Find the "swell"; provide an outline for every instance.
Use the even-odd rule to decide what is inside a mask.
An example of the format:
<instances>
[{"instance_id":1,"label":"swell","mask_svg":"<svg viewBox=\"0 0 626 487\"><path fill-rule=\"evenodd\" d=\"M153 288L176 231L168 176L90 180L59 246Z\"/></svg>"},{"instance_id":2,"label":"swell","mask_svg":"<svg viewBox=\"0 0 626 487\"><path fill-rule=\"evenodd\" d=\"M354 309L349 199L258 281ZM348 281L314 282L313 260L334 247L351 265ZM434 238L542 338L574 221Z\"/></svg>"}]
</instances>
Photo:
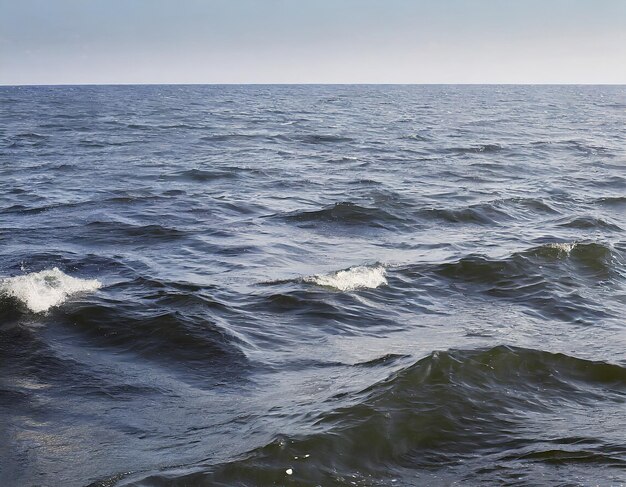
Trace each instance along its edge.
<instances>
[{"instance_id":1,"label":"swell","mask_svg":"<svg viewBox=\"0 0 626 487\"><path fill-rule=\"evenodd\" d=\"M292 137L297 141L308 144L326 144L341 143L352 142L354 139L350 137L336 135L326 134L309 134L305 135L300 135Z\"/></svg>"},{"instance_id":2,"label":"swell","mask_svg":"<svg viewBox=\"0 0 626 487\"><path fill-rule=\"evenodd\" d=\"M487 202L474 204L463 207L451 208L425 208L418 210L417 214L420 218L444 221L448 223L454 223L486 225L495 225L512 220L527 220L560 213L544 198L523 198L516 197L512 198L495 199Z\"/></svg>"},{"instance_id":3,"label":"swell","mask_svg":"<svg viewBox=\"0 0 626 487\"><path fill-rule=\"evenodd\" d=\"M222 359L229 354L230 337L211 320L191 313L184 315L177 311L162 309L145 310L141 311L128 308L123 302L108 302L97 305L87 305L75 306L65 312L59 319L73 324L75 328L92 337L98 346L109 346L151 357L165 356L189 363L206 363L207 367L213 361Z\"/></svg>"},{"instance_id":4,"label":"swell","mask_svg":"<svg viewBox=\"0 0 626 487\"><path fill-rule=\"evenodd\" d=\"M192 379L201 387L220 384L230 377L234 382L245 376L248 363L242 348L246 345L241 337L229 328L229 321L239 318L237 312L212 294L219 291L209 286L200 287L189 283L165 281L157 278L138 276L136 271L116 265L115 274L130 273L135 278L107 285L105 292L94 293L102 284L98 281L71 277L56 269L43 271L0 280L0 318L8 325L0 328L0 332L21 329L23 324L33 321L53 326L63 337L62 341L77 342L81 348L126 355L150 361L168 369L185 371L183 377ZM86 294L83 299L68 299L77 293ZM107 261L93 263L100 268ZM45 352L43 358L55 359Z\"/></svg>"},{"instance_id":5,"label":"swell","mask_svg":"<svg viewBox=\"0 0 626 487\"><path fill-rule=\"evenodd\" d=\"M122 243L127 244L139 242L145 243L150 242L154 243L174 241L188 236L188 232L158 224L140 225L117 221L94 221L85 225L85 231L80 233L79 237L94 242L100 242L110 245Z\"/></svg>"},{"instance_id":6,"label":"swell","mask_svg":"<svg viewBox=\"0 0 626 487\"><path fill-rule=\"evenodd\" d=\"M317 223L334 223L348 226L357 225L396 230L404 230L420 222L441 222L453 224L484 225L499 225L512 220L530 220L560 213L546 201L540 198L519 198L501 199L459 207L427 207L415 209L415 202L407 200L400 200L398 195L381 197L372 191L375 206L365 206L349 202L340 202L312 211L301 210L283 214L282 219L311 226ZM360 181L359 185L370 184L370 181ZM596 223L602 226L602 221ZM609 227L614 230L619 227Z\"/></svg>"},{"instance_id":7,"label":"swell","mask_svg":"<svg viewBox=\"0 0 626 487\"><path fill-rule=\"evenodd\" d=\"M203 131L212 129L213 127L206 125L195 125L184 123L176 123L168 124L152 125L137 123L133 123L127 124L115 122L116 124L129 129L134 130L146 131L148 132L156 130L198 130Z\"/></svg>"},{"instance_id":8,"label":"swell","mask_svg":"<svg viewBox=\"0 0 626 487\"><path fill-rule=\"evenodd\" d=\"M355 140L351 137L329 134L282 134L284 133L273 134L235 133L227 134L215 134L201 137L200 140L207 142L215 142L219 143L226 142L252 141L267 142L289 142L314 145L322 145L348 143Z\"/></svg>"},{"instance_id":9,"label":"swell","mask_svg":"<svg viewBox=\"0 0 626 487\"><path fill-rule=\"evenodd\" d=\"M400 226L404 222L401 218L380 208L372 207L365 207L349 202L339 202L331 206L327 206L319 210L307 211L296 211L282 216L283 219L302 224L313 224L317 222L336 223L345 225L362 226L366 226L378 228L394 228Z\"/></svg>"},{"instance_id":10,"label":"swell","mask_svg":"<svg viewBox=\"0 0 626 487\"><path fill-rule=\"evenodd\" d=\"M565 219L558 224L561 226L567 228L586 230L591 229L619 232L623 230L617 225L605 219L592 216L578 216Z\"/></svg>"},{"instance_id":11,"label":"swell","mask_svg":"<svg viewBox=\"0 0 626 487\"><path fill-rule=\"evenodd\" d=\"M436 271L442 275L476 282L495 283L502 279L535 274L545 268L544 265L548 265L547 269L564 270L570 270L582 277L586 277L594 280L616 276L616 272L622 264L622 254L619 249L606 243L592 242L552 242L533 247L524 251L514 253L504 259L492 259L478 255L469 256L453 263L440 265Z\"/></svg>"},{"instance_id":12,"label":"swell","mask_svg":"<svg viewBox=\"0 0 626 487\"><path fill-rule=\"evenodd\" d=\"M283 137L279 135L256 134L236 133L231 133L229 134L214 134L200 137L200 140L205 142L228 143L228 142L232 143L252 141L265 142L275 140L273 139L279 140Z\"/></svg>"},{"instance_id":13,"label":"swell","mask_svg":"<svg viewBox=\"0 0 626 487\"><path fill-rule=\"evenodd\" d=\"M287 281L277 281L264 284L270 287L271 291L258 294L241 307L242 310L255 315L272 313L273 327L271 331L260 330L255 332L256 337L261 333L268 335L264 338L275 346L280 345L296 346L305 336L314 341L321 336L335 335L354 336L369 336L376 337L383 333L399 330L399 325L394 321L393 316L380 316L378 311L353 292L336 292L340 289L310 283L308 284L302 279ZM295 318L295 323L305 323L306 327L294 335L292 329Z\"/></svg>"},{"instance_id":14,"label":"swell","mask_svg":"<svg viewBox=\"0 0 626 487\"><path fill-rule=\"evenodd\" d=\"M253 309L301 315L322 327L325 319L342 325L334 329L366 334L372 331L371 325L365 325L370 317L377 326L372 329L396 330L392 314L383 319L376 315L376 303L400 300L412 313L439 314L445 311L435 304L445 302L455 295L466 295L491 301L495 298L521 305L530 313L540 317L595 326L601 320L618 317L604 301L605 297L587 292L588 288L619 290L624 278L624 250L621 246L595 242L553 242L544 244L501 258L493 258L479 254L472 254L451 262L398 265L382 265L358 266L330 273L262 283L267 286L280 287L280 291L259 295ZM367 305L360 301L367 296Z\"/></svg>"},{"instance_id":15,"label":"swell","mask_svg":"<svg viewBox=\"0 0 626 487\"><path fill-rule=\"evenodd\" d=\"M610 197L602 197L595 200L595 202L602 205L609 206L621 207L626 206L626 196L612 196Z\"/></svg>"},{"instance_id":16,"label":"swell","mask_svg":"<svg viewBox=\"0 0 626 487\"><path fill-rule=\"evenodd\" d=\"M77 144L77 146L86 148L103 149L117 147L125 147L137 144L142 141L130 139L130 140L119 141L113 140L89 139L81 139Z\"/></svg>"},{"instance_id":17,"label":"swell","mask_svg":"<svg viewBox=\"0 0 626 487\"><path fill-rule=\"evenodd\" d=\"M43 147L51 138L47 135L40 134L33 132L23 132L7 137L5 145L6 148L18 148L25 147L36 148Z\"/></svg>"},{"instance_id":18,"label":"swell","mask_svg":"<svg viewBox=\"0 0 626 487\"><path fill-rule=\"evenodd\" d=\"M496 259L480 254L472 254L455 261L438 264L415 264L399 266L390 271L389 279L390 287L415 288L437 300L459 293L491 300L495 298L517 303L525 307L532 313L541 317L592 325L603 319L616 317L604 303L593 298L587 290L591 287L607 286L611 289L618 289L623 279L624 256L619 247L595 242L574 242L570 243L549 243L511 254L507 257ZM434 277L437 286L431 282Z\"/></svg>"},{"instance_id":19,"label":"swell","mask_svg":"<svg viewBox=\"0 0 626 487\"><path fill-rule=\"evenodd\" d=\"M83 211L88 211L90 207L100 208L103 206L113 204L131 204L155 202L162 200L165 196L147 193L142 195L129 191L127 192L119 192L119 196L114 196L101 199L89 199L75 202L53 203L37 206L28 206L21 204L17 204L0 210L0 213L27 215L35 215L51 211L70 211L74 210ZM97 224L102 222L94 222Z\"/></svg>"},{"instance_id":20,"label":"swell","mask_svg":"<svg viewBox=\"0 0 626 487\"><path fill-rule=\"evenodd\" d=\"M27 326L18 326L7 329L0 329L0 356L4 360L3 373L14 378L4 391L0 391L0 397L7 401L5 404L15 407L33 408L37 410L44 410L39 389L46 389L52 386L52 391L56 394L68 394L75 395L79 398L96 396L109 400L124 402L133 398L159 393L157 388L151 386L148 381L141 384L125 381L121 377L111 376L86 364L59 354L46 340L37 329L33 329Z\"/></svg>"},{"instance_id":21,"label":"swell","mask_svg":"<svg viewBox=\"0 0 626 487\"><path fill-rule=\"evenodd\" d=\"M464 208L429 208L421 210L418 213L422 218L442 220L449 223L465 223L485 225L490 225L511 217L506 212L497 208L491 204L480 204Z\"/></svg>"},{"instance_id":22,"label":"swell","mask_svg":"<svg viewBox=\"0 0 626 487\"><path fill-rule=\"evenodd\" d=\"M187 170L162 177L162 179L171 179L194 182L205 182L222 179L232 179L238 176L235 171L217 170L194 169Z\"/></svg>"},{"instance_id":23,"label":"swell","mask_svg":"<svg viewBox=\"0 0 626 487\"><path fill-rule=\"evenodd\" d=\"M571 154L578 154L587 156L594 155L601 155L604 157L609 157L613 156L610 148L603 146L597 145L581 140L570 139L572 140L543 140L532 142L526 145L535 148L544 149L552 151L555 150L565 150Z\"/></svg>"},{"instance_id":24,"label":"swell","mask_svg":"<svg viewBox=\"0 0 626 487\"><path fill-rule=\"evenodd\" d=\"M67 307L53 316L56 321L66 326L66 331L83 342L83 346L139 358L153 362L167 369L183 371L184 380L192 380L201 387L214 386L228 380L237 381L244 377L247 369L247 361L241 349L242 341L222 325L227 325L220 316L223 305L209 299L167 287L155 295L142 295L145 306L141 307L132 304L132 296L122 300L110 299L100 299Z\"/></svg>"},{"instance_id":25,"label":"swell","mask_svg":"<svg viewBox=\"0 0 626 487\"><path fill-rule=\"evenodd\" d=\"M626 466L626 449L620 446L618 424L624 416L622 407L626 390L626 369L616 364L588 361L557 353L512 347L499 346L488 349L435 352L384 380L350 397L349 403L317 417L308 434L278 437L266 446L253 450L238 460L216 466L194 467L195 473L169 473L147 476L142 479L151 485L168 479L181 483L204 483L208 485L270 485L288 483L307 485L340 485L389 483L391 479L400 477L399 485L408 485L455 466L463 465L461 476L487 482L509 483L511 471L523 476L564 464L580 464L618 471ZM604 432L593 438L576 437L574 431L591 423L601 423L606 420L588 415L600 405L612 414ZM563 430L559 417L568 413L570 434ZM564 475L560 470L547 475Z\"/></svg>"},{"instance_id":26,"label":"swell","mask_svg":"<svg viewBox=\"0 0 626 487\"><path fill-rule=\"evenodd\" d=\"M480 145L472 146L451 147L442 150L450 154L462 155L473 154L488 154L497 153L505 149L502 145L498 144L478 144Z\"/></svg>"}]
</instances>

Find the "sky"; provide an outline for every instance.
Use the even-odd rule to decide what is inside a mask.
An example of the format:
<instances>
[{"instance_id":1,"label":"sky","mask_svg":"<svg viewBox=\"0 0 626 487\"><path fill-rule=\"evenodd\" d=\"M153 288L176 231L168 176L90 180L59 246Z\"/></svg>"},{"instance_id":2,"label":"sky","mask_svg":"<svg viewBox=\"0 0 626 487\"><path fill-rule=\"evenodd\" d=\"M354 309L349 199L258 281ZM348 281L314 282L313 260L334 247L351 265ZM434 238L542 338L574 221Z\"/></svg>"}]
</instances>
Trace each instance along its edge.
<instances>
[{"instance_id":1,"label":"sky","mask_svg":"<svg viewBox=\"0 0 626 487\"><path fill-rule=\"evenodd\" d=\"M626 84L626 0L0 0L0 84L240 83L597 83Z\"/></svg>"}]
</instances>

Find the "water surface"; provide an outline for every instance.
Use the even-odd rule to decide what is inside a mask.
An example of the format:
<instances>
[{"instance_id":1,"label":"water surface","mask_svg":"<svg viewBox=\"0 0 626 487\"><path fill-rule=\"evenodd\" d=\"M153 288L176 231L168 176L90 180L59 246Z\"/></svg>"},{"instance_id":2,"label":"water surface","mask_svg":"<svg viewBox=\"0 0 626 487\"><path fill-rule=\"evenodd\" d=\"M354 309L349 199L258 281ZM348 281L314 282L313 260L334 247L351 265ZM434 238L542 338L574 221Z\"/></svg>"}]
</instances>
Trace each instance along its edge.
<instances>
[{"instance_id":1,"label":"water surface","mask_svg":"<svg viewBox=\"0 0 626 487\"><path fill-rule=\"evenodd\" d=\"M0 483L6 486L421 485L618 485L626 481L626 325L626 172L626 87L590 86L84 86L80 87L0 87Z\"/></svg>"}]
</instances>

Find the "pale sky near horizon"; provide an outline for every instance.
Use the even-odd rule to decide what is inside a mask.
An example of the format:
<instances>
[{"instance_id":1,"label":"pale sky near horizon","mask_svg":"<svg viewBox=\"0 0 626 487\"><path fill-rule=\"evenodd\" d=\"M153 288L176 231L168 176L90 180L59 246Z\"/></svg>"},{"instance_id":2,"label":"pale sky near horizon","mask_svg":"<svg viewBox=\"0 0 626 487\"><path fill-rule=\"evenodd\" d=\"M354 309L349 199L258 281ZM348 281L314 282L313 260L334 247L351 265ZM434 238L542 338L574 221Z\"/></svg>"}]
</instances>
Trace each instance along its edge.
<instances>
[{"instance_id":1,"label":"pale sky near horizon","mask_svg":"<svg viewBox=\"0 0 626 487\"><path fill-rule=\"evenodd\" d=\"M603 83L626 84L626 0L199 0L0 0L0 84L167 83Z\"/></svg>"}]
</instances>

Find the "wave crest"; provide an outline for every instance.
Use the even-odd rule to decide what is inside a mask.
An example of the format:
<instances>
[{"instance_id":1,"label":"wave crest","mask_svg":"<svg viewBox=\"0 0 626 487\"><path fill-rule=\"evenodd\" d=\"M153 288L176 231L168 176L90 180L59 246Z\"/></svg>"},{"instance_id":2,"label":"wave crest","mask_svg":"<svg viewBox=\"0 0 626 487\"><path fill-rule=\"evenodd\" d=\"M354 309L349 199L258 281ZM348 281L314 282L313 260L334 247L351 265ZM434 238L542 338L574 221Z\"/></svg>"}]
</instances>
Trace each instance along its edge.
<instances>
[{"instance_id":1,"label":"wave crest","mask_svg":"<svg viewBox=\"0 0 626 487\"><path fill-rule=\"evenodd\" d=\"M328 274L305 277L302 281L316 284L320 286L329 287L342 291L352 291L360 289L372 289L388 283L385 276L386 271L382 264L374 267L362 266L353 267Z\"/></svg>"},{"instance_id":2,"label":"wave crest","mask_svg":"<svg viewBox=\"0 0 626 487\"><path fill-rule=\"evenodd\" d=\"M349 202L339 202L331 206L327 206L319 210L307 211L297 211L284 216L285 219L307 224L319 222L337 223L348 225L358 225L382 228L395 227L402 223L402 219L382 209L375 207L365 207Z\"/></svg>"},{"instance_id":3,"label":"wave crest","mask_svg":"<svg viewBox=\"0 0 626 487\"><path fill-rule=\"evenodd\" d=\"M50 308L60 305L66 301L69 296L82 292L93 292L102 286L101 282L95 279L90 280L71 277L55 267L50 270L45 270L0 280L0 293L20 301L31 311L35 313L47 312Z\"/></svg>"}]
</instances>

